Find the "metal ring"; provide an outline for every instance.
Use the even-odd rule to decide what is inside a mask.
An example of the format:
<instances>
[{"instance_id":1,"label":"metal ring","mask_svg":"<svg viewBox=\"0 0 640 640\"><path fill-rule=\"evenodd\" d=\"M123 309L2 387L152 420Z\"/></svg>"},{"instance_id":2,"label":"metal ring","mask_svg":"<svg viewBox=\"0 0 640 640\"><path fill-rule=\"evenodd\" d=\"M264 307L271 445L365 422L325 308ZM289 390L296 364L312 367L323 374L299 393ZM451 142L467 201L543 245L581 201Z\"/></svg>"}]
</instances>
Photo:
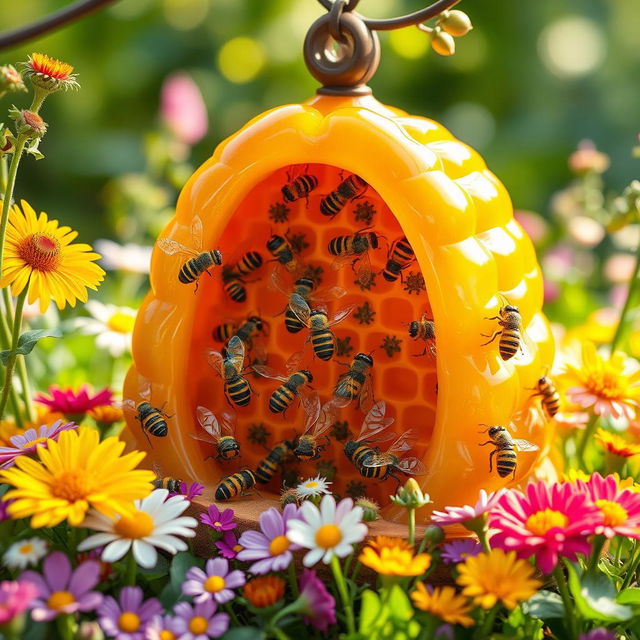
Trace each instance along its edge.
<instances>
[{"instance_id":1,"label":"metal ring","mask_svg":"<svg viewBox=\"0 0 640 640\"><path fill-rule=\"evenodd\" d=\"M328 15L329 17L329 29L331 37L338 42L346 43L346 38L342 33L340 27L340 20L346 5L347 5L347 0L334 0L334 1Z\"/></svg>"}]
</instances>

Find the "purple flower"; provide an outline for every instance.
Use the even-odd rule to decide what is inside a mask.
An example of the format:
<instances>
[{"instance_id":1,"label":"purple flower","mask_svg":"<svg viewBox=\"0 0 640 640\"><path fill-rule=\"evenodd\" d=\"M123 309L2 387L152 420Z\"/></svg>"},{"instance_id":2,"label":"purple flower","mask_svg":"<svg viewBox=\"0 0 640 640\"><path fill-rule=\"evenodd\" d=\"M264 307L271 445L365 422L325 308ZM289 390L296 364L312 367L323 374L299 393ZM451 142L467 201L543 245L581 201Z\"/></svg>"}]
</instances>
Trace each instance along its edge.
<instances>
[{"instance_id":1,"label":"purple flower","mask_svg":"<svg viewBox=\"0 0 640 640\"><path fill-rule=\"evenodd\" d=\"M190 145L197 143L206 133L208 125L208 118L207 113L200 90L190 76L182 72L171 75L167 78L162 86L161 99L161 117L168 127L180 142Z\"/></svg>"},{"instance_id":2,"label":"purple flower","mask_svg":"<svg viewBox=\"0 0 640 640\"><path fill-rule=\"evenodd\" d=\"M472 538L467 538L463 539L457 540L444 544L442 549L441 558L445 563L454 564L464 562L467 557L478 555L482 550L482 548L478 541Z\"/></svg>"},{"instance_id":3,"label":"purple flower","mask_svg":"<svg viewBox=\"0 0 640 640\"><path fill-rule=\"evenodd\" d=\"M0 523L1 523L7 520L11 517L8 512L8 507L14 500L8 500L6 501L0 501Z\"/></svg>"},{"instance_id":4,"label":"purple flower","mask_svg":"<svg viewBox=\"0 0 640 640\"><path fill-rule=\"evenodd\" d=\"M183 481L181 481L180 486L180 494L184 496L188 501L192 501L203 493L204 485L197 482L194 482L188 485Z\"/></svg>"},{"instance_id":5,"label":"purple flower","mask_svg":"<svg viewBox=\"0 0 640 640\"><path fill-rule=\"evenodd\" d=\"M143 590L137 586L128 586L121 589L118 601L109 595L98 609L99 623L106 635L117 640L144 640L146 629L152 619L162 613L162 606L156 598L151 598L143 602Z\"/></svg>"},{"instance_id":6,"label":"purple flower","mask_svg":"<svg viewBox=\"0 0 640 640\"><path fill-rule=\"evenodd\" d=\"M326 631L329 625L336 623L335 608L335 601L324 585L317 577L316 573L309 569L305 569L299 579L300 598L306 602L306 606L300 611L304 617L304 622L322 631Z\"/></svg>"},{"instance_id":7,"label":"purple flower","mask_svg":"<svg viewBox=\"0 0 640 640\"><path fill-rule=\"evenodd\" d=\"M4 581L0 583L0 626L8 623L28 609L32 600L38 596L38 588L32 583L25 581Z\"/></svg>"},{"instance_id":8,"label":"purple flower","mask_svg":"<svg viewBox=\"0 0 640 640\"><path fill-rule=\"evenodd\" d=\"M216 608L215 602L209 600L192 605L185 602L178 603L174 609L174 616L170 624L171 631L181 640L205 640L219 637L225 633L229 626L229 616L224 613L214 615Z\"/></svg>"},{"instance_id":9,"label":"purple flower","mask_svg":"<svg viewBox=\"0 0 640 640\"><path fill-rule=\"evenodd\" d=\"M433 511L431 515L431 522L442 526L459 523L463 524L472 523L481 519L486 519L486 516L498 502L504 493L502 489L494 493L487 493L484 489L480 489L479 498L475 505L466 505L461 507L453 506L449 506L445 507L445 511Z\"/></svg>"},{"instance_id":10,"label":"purple flower","mask_svg":"<svg viewBox=\"0 0 640 640\"><path fill-rule=\"evenodd\" d=\"M200 518L201 522L219 532L229 531L233 529L238 525L233 521L234 515L234 511L231 509L224 509L221 513L215 505L210 505L208 508L207 513L201 514Z\"/></svg>"},{"instance_id":11,"label":"purple flower","mask_svg":"<svg viewBox=\"0 0 640 640\"><path fill-rule=\"evenodd\" d=\"M31 428L20 434L9 437L12 446L6 447L0 447L0 468L5 469L14 465L15 458L25 454L34 453L39 446L46 447L49 439L57 440L60 432L78 427L73 421L65 424L62 420L58 420L52 426L43 425L38 428Z\"/></svg>"},{"instance_id":12,"label":"purple flower","mask_svg":"<svg viewBox=\"0 0 640 640\"><path fill-rule=\"evenodd\" d=\"M173 619L172 615L157 615L146 625L145 632L145 640L165 640L168 638L174 637L171 627Z\"/></svg>"},{"instance_id":13,"label":"purple flower","mask_svg":"<svg viewBox=\"0 0 640 640\"><path fill-rule=\"evenodd\" d=\"M616 640L616 636L614 632L601 627L595 629L591 631L580 635L578 640Z\"/></svg>"},{"instance_id":14,"label":"purple flower","mask_svg":"<svg viewBox=\"0 0 640 640\"><path fill-rule=\"evenodd\" d=\"M295 504L289 504L284 507L282 514L275 508L271 507L265 512L261 513L259 520L261 532L253 531L247 531L241 534L239 541L243 548L238 554L238 560L245 561L258 561L250 566L250 572L254 574L265 574L272 571L281 571L288 567L293 557L291 551L301 548L291 542L286 538L287 522L297 517L298 509Z\"/></svg>"},{"instance_id":15,"label":"purple flower","mask_svg":"<svg viewBox=\"0 0 640 640\"><path fill-rule=\"evenodd\" d=\"M86 612L95 610L102 603L103 596L99 593L92 590L99 581L100 571L100 563L93 561L87 561L81 564L72 572L69 560L65 554L59 551L51 554L44 560L42 575L33 571L24 571L20 578L32 583L38 588L38 596L31 602L32 618L36 621L46 621L54 618L61 614L69 614L78 611Z\"/></svg>"},{"instance_id":16,"label":"purple flower","mask_svg":"<svg viewBox=\"0 0 640 640\"><path fill-rule=\"evenodd\" d=\"M235 535L230 531L225 531L222 539L214 543L222 556L228 559L234 559L244 547L240 545Z\"/></svg>"},{"instance_id":17,"label":"purple flower","mask_svg":"<svg viewBox=\"0 0 640 640\"><path fill-rule=\"evenodd\" d=\"M187 579L182 586L182 590L185 595L193 596L196 603L214 600L221 604L231 600L236 596L232 590L245 584L245 577L243 572L239 570L229 571L229 561L221 557L207 560L204 571L198 567L192 567L186 574Z\"/></svg>"}]
</instances>

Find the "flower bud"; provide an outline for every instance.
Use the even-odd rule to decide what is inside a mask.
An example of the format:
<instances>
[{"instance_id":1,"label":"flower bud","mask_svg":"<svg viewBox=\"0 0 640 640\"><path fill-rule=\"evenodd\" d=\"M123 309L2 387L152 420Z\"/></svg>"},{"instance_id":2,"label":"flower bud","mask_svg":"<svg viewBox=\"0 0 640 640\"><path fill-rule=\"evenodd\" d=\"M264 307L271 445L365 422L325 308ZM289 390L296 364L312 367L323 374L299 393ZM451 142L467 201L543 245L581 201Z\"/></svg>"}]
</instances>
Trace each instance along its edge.
<instances>
[{"instance_id":1,"label":"flower bud","mask_svg":"<svg viewBox=\"0 0 640 640\"><path fill-rule=\"evenodd\" d=\"M434 51L440 55L445 56L449 56L455 54L455 43L453 37L449 34L437 28L433 32L431 39L431 46Z\"/></svg>"},{"instance_id":2,"label":"flower bud","mask_svg":"<svg viewBox=\"0 0 640 640\"><path fill-rule=\"evenodd\" d=\"M378 516L380 508L378 504L375 502L366 498L359 498L355 503L356 506L360 506L363 510L363 516L362 520L365 522L372 522L378 519Z\"/></svg>"},{"instance_id":3,"label":"flower bud","mask_svg":"<svg viewBox=\"0 0 640 640\"><path fill-rule=\"evenodd\" d=\"M597 150L593 142L589 140L584 140L579 143L577 150L569 157L569 167L572 172L577 175L582 175L590 173L601 174L605 172L610 166L610 160L608 155Z\"/></svg>"},{"instance_id":4,"label":"flower bud","mask_svg":"<svg viewBox=\"0 0 640 640\"><path fill-rule=\"evenodd\" d=\"M25 91L27 90L24 84L22 76L11 64L0 66L0 96L12 92Z\"/></svg>"},{"instance_id":5,"label":"flower bud","mask_svg":"<svg viewBox=\"0 0 640 640\"><path fill-rule=\"evenodd\" d=\"M97 621L83 621L78 626L75 636L75 640L104 640L104 634Z\"/></svg>"},{"instance_id":6,"label":"flower bud","mask_svg":"<svg viewBox=\"0 0 640 640\"><path fill-rule=\"evenodd\" d=\"M413 509L419 508L431 502L429 495L422 492L417 482L414 478L409 478L403 486L399 488L395 496L390 496L391 501L406 508Z\"/></svg>"},{"instance_id":7,"label":"flower bud","mask_svg":"<svg viewBox=\"0 0 640 640\"><path fill-rule=\"evenodd\" d=\"M295 488L291 488L286 490L282 492L280 499L280 503L282 508L288 504L292 504L299 505L299 500L297 492Z\"/></svg>"},{"instance_id":8,"label":"flower bud","mask_svg":"<svg viewBox=\"0 0 640 640\"><path fill-rule=\"evenodd\" d=\"M473 26L467 14L459 10L452 10L450 11L444 12L438 22L444 31L453 36L458 37L463 36L473 29Z\"/></svg>"},{"instance_id":9,"label":"flower bud","mask_svg":"<svg viewBox=\"0 0 640 640\"><path fill-rule=\"evenodd\" d=\"M445 537L444 530L440 526L434 525L429 525L426 529L424 535L428 542L430 546L434 546L439 544L444 541Z\"/></svg>"},{"instance_id":10,"label":"flower bud","mask_svg":"<svg viewBox=\"0 0 640 640\"><path fill-rule=\"evenodd\" d=\"M18 135L23 135L28 139L41 138L47 132L47 125L40 115L33 111L27 110L19 110L14 107L10 111L10 115L14 120L16 124L16 131Z\"/></svg>"}]
</instances>

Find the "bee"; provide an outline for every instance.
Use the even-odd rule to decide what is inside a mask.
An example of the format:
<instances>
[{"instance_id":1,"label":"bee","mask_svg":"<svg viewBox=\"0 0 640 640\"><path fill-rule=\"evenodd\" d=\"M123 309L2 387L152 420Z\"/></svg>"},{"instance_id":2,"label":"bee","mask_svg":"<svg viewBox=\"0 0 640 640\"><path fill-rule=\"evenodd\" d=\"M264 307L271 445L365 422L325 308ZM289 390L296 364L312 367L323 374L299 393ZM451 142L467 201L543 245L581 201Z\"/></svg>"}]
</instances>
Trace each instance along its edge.
<instances>
[{"instance_id":1,"label":"bee","mask_svg":"<svg viewBox=\"0 0 640 640\"><path fill-rule=\"evenodd\" d=\"M292 273L298 271L300 266L291 246L287 238L284 236L273 234L267 242L266 247L276 261L284 267L288 271Z\"/></svg>"},{"instance_id":2,"label":"bee","mask_svg":"<svg viewBox=\"0 0 640 640\"><path fill-rule=\"evenodd\" d=\"M497 320L501 328L491 336L487 334L482 334L483 337L490 337L490 340L483 344L482 346L492 343L498 335L500 336L499 347L499 352L502 359L506 361L512 358L517 352L520 347L521 341L521 332L522 320L519 312L518 307L506 304L499 309L499 315L492 317L484 318L490 320Z\"/></svg>"},{"instance_id":3,"label":"bee","mask_svg":"<svg viewBox=\"0 0 640 640\"><path fill-rule=\"evenodd\" d=\"M321 453L326 447L330 443L330 439L325 435L327 431L335 421L335 416L331 402L327 403L321 408L318 395L314 394L312 399L305 408L306 412L306 420L303 432L298 438L293 452L297 459L302 462L306 462L318 459ZM320 439L324 439L324 443L320 444Z\"/></svg>"},{"instance_id":4,"label":"bee","mask_svg":"<svg viewBox=\"0 0 640 640\"><path fill-rule=\"evenodd\" d=\"M347 372L342 373L335 387L333 403L340 407L347 406L353 399L357 399L360 407L367 407L373 396L371 377L371 372L374 362L372 356L364 353L358 353L353 359Z\"/></svg>"},{"instance_id":5,"label":"bee","mask_svg":"<svg viewBox=\"0 0 640 640\"><path fill-rule=\"evenodd\" d=\"M243 324L238 327L234 334L236 336L243 342L247 349L252 348L253 340L259 336L264 334L266 323L258 316L250 316Z\"/></svg>"},{"instance_id":6,"label":"bee","mask_svg":"<svg viewBox=\"0 0 640 640\"><path fill-rule=\"evenodd\" d=\"M430 354L435 357L436 353L435 344L436 335L435 334L435 324L432 319L428 319L426 314L423 314L419 321L412 321L408 326L408 333L411 338L415 340L423 340L425 343L425 350L420 354L416 354L416 357L424 356L429 349Z\"/></svg>"},{"instance_id":7,"label":"bee","mask_svg":"<svg viewBox=\"0 0 640 640\"><path fill-rule=\"evenodd\" d=\"M192 438L216 445L217 456L207 456L220 460L228 460L240 456L240 446L235 437L236 418L235 414L229 411L220 411L220 420L208 409L203 406L197 406L196 413L198 422L207 435L195 434L190 434Z\"/></svg>"},{"instance_id":8,"label":"bee","mask_svg":"<svg viewBox=\"0 0 640 640\"><path fill-rule=\"evenodd\" d=\"M413 250L406 237L406 235L394 241L390 248L385 266L382 272L383 278L389 282L395 282L400 277L402 277L402 272L415 258Z\"/></svg>"},{"instance_id":9,"label":"bee","mask_svg":"<svg viewBox=\"0 0 640 640\"><path fill-rule=\"evenodd\" d=\"M217 342L223 343L227 341L231 336L235 334L239 326L236 322L230 321L215 326L212 332L213 339Z\"/></svg>"},{"instance_id":10,"label":"bee","mask_svg":"<svg viewBox=\"0 0 640 640\"><path fill-rule=\"evenodd\" d=\"M168 425L166 420L173 417L164 412L162 408L157 408L151 404L151 386L148 381L143 384L140 394L144 401L136 405L133 400L125 400L123 404L129 411L135 411L135 418L140 422L141 428L150 445L152 445L148 435L161 438L168 436Z\"/></svg>"},{"instance_id":11,"label":"bee","mask_svg":"<svg viewBox=\"0 0 640 640\"><path fill-rule=\"evenodd\" d=\"M220 502L229 500L241 496L245 496L256 485L257 479L253 471L248 469L244 469L236 473L223 477L216 489L215 494L215 500Z\"/></svg>"},{"instance_id":12,"label":"bee","mask_svg":"<svg viewBox=\"0 0 640 640\"><path fill-rule=\"evenodd\" d=\"M201 275L206 272L211 275L210 269L213 265L218 266L222 265L222 253L218 250L202 251L202 242L203 228L201 219L197 215L193 221L191 228L191 235L194 246L196 250L189 248L176 241L166 238L162 238L158 240L158 245L163 252L168 255L173 255L179 253L194 256L183 264L178 274L179 281L184 284L190 284L196 281L196 292L198 285L198 281Z\"/></svg>"},{"instance_id":13,"label":"bee","mask_svg":"<svg viewBox=\"0 0 640 640\"><path fill-rule=\"evenodd\" d=\"M267 455L259 464L255 472L255 476L258 483L263 484L267 484L273 477L277 471L279 466L284 463L289 454L293 449L293 443L286 440L277 444L271 449Z\"/></svg>"},{"instance_id":14,"label":"bee","mask_svg":"<svg viewBox=\"0 0 640 640\"><path fill-rule=\"evenodd\" d=\"M545 375L537 381L536 392L533 396L541 396L541 402L542 406L549 418L553 418L558 413L560 405L560 396L552 380Z\"/></svg>"},{"instance_id":15,"label":"bee","mask_svg":"<svg viewBox=\"0 0 640 640\"><path fill-rule=\"evenodd\" d=\"M239 278L245 277L260 268L263 263L263 259L260 253L256 251L249 251L244 253L238 262L231 267L230 274L234 275Z\"/></svg>"},{"instance_id":16,"label":"bee","mask_svg":"<svg viewBox=\"0 0 640 640\"><path fill-rule=\"evenodd\" d=\"M304 174L292 179L290 175L288 178L289 182L280 189L284 200L287 203L291 203L299 199L304 198L308 200L310 194L318 185L318 177L308 174Z\"/></svg>"},{"instance_id":17,"label":"bee","mask_svg":"<svg viewBox=\"0 0 640 640\"><path fill-rule=\"evenodd\" d=\"M224 356L220 353L213 350L208 351L208 362L224 380L224 392L228 402L242 407L248 405L251 399L252 388L249 382L243 374L244 368L245 349L242 340L234 334L230 339L225 350Z\"/></svg>"},{"instance_id":18,"label":"bee","mask_svg":"<svg viewBox=\"0 0 640 640\"><path fill-rule=\"evenodd\" d=\"M247 297L247 292L244 281L237 277L232 270L223 270L222 276L223 284L223 288L225 292L232 301L238 303L242 303L246 301Z\"/></svg>"},{"instance_id":19,"label":"bee","mask_svg":"<svg viewBox=\"0 0 640 640\"><path fill-rule=\"evenodd\" d=\"M352 174L340 183L337 188L323 199L320 204L320 211L323 216L334 217L345 207L346 203L362 196L367 189L368 185L362 178L355 174Z\"/></svg>"},{"instance_id":20,"label":"bee","mask_svg":"<svg viewBox=\"0 0 640 640\"><path fill-rule=\"evenodd\" d=\"M526 440L513 438L505 427L497 425L492 426L486 425L480 425L489 427L482 433L488 433L490 440L479 446L484 446L492 444L495 448L491 452L489 457L490 465L490 473L493 469L493 456L497 454L496 463L496 468L499 476L503 478L512 473L514 479L517 467L517 458L516 449L520 451L534 451L538 450L538 446Z\"/></svg>"},{"instance_id":21,"label":"bee","mask_svg":"<svg viewBox=\"0 0 640 640\"><path fill-rule=\"evenodd\" d=\"M340 310L330 318L325 308L316 308L312 310L302 296L295 293L290 296L290 307L298 319L310 332L310 338L315 355L325 362L332 358L335 348L335 336L330 328L348 316L355 309L355 305L350 305Z\"/></svg>"},{"instance_id":22,"label":"bee","mask_svg":"<svg viewBox=\"0 0 640 640\"><path fill-rule=\"evenodd\" d=\"M162 488L167 489L171 493L179 494L181 491L181 485L183 481L180 479L164 476L158 464L154 462L153 466L153 470L156 475L156 479L152 481L153 488Z\"/></svg>"},{"instance_id":23,"label":"bee","mask_svg":"<svg viewBox=\"0 0 640 640\"><path fill-rule=\"evenodd\" d=\"M378 234L365 230L349 235L337 236L331 239L328 244L328 250L329 254L337 257L332 263L332 269L339 269L346 263L351 261L353 266L358 262L358 281L364 285L369 281L371 274L371 265L369 255L370 249L377 249L379 245L378 238Z\"/></svg>"}]
</instances>

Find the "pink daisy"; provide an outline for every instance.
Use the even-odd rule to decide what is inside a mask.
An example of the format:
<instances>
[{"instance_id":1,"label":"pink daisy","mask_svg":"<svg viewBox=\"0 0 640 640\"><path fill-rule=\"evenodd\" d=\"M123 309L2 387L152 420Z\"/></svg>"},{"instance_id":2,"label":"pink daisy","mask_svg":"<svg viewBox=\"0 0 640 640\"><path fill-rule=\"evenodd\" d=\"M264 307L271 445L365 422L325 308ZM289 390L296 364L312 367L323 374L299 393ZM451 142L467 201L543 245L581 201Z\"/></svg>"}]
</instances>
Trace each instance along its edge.
<instances>
[{"instance_id":1,"label":"pink daisy","mask_svg":"<svg viewBox=\"0 0 640 640\"><path fill-rule=\"evenodd\" d=\"M215 542L214 544L224 558L233 559L245 548L239 544L237 537L230 531L225 531L221 540Z\"/></svg>"},{"instance_id":2,"label":"pink daisy","mask_svg":"<svg viewBox=\"0 0 640 640\"><path fill-rule=\"evenodd\" d=\"M237 570L229 571L229 561L221 557L207 560L204 571L198 567L191 567L186 575L187 580L182 585L182 591L185 595L193 596L195 603L211 601L223 604L232 600L235 596L233 589L243 586L245 582L244 572Z\"/></svg>"},{"instance_id":3,"label":"pink daisy","mask_svg":"<svg viewBox=\"0 0 640 640\"><path fill-rule=\"evenodd\" d=\"M0 583L0 626L4 625L12 621L16 617L28 609L31 603L38 595L38 588L33 584L27 581L4 581Z\"/></svg>"},{"instance_id":4,"label":"pink daisy","mask_svg":"<svg viewBox=\"0 0 640 640\"><path fill-rule=\"evenodd\" d=\"M315 572L309 569L304 569L299 579L299 584L300 598L304 604L301 612L304 617L304 622L322 631L326 631L329 625L336 623L335 606L335 600L327 590L325 586L318 578Z\"/></svg>"},{"instance_id":5,"label":"pink daisy","mask_svg":"<svg viewBox=\"0 0 640 640\"><path fill-rule=\"evenodd\" d=\"M50 397L43 394L37 395L33 400L48 407L51 412L55 412L62 413L66 415L81 416L85 414L90 410L98 406L107 405L111 405L113 401L113 395L110 389L106 388L94 395L92 395L88 386L83 384L78 391L74 391L70 388L62 389L54 385L49 388Z\"/></svg>"},{"instance_id":6,"label":"pink daisy","mask_svg":"<svg viewBox=\"0 0 640 640\"><path fill-rule=\"evenodd\" d=\"M504 492L504 489L493 493L487 493L484 489L480 489L479 498L474 506L468 505L460 507L453 507L449 506L445 507L445 511L440 511L434 510L431 515L432 522L441 526L445 525L469 523L484 516L497 504Z\"/></svg>"},{"instance_id":7,"label":"pink daisy","mask_svg":"<svg viewBox=\"0 0 640 640\"><path fill-rule=\"evenodd\" d=\"M77 428L77 424L70 422L65 424L61 419L50 426L43 425L38 428L31 428L20 434L9 437L10 443L14 446L6 447L0 447L0 469L4 469L13 466L15 459L22 455L35 452L39 445L46 448L48 439L56 440L61 432L70 429Z\"/></svg>"},{"instance_id":8,"label":"pink daisy","mask_svg":"<svg viewBox=\"0 0 640 640\"><path fill-rule=\"evenodd\" d=\"M228 531L233 529L238 525L234 520L234 511L229 508L225 509L221 512L217 507L217 506L212 504L208 508L207 512L200 515L200 521L204 524L212 528L216 531L221 532Z\"/></svg>"}]
</instances>

